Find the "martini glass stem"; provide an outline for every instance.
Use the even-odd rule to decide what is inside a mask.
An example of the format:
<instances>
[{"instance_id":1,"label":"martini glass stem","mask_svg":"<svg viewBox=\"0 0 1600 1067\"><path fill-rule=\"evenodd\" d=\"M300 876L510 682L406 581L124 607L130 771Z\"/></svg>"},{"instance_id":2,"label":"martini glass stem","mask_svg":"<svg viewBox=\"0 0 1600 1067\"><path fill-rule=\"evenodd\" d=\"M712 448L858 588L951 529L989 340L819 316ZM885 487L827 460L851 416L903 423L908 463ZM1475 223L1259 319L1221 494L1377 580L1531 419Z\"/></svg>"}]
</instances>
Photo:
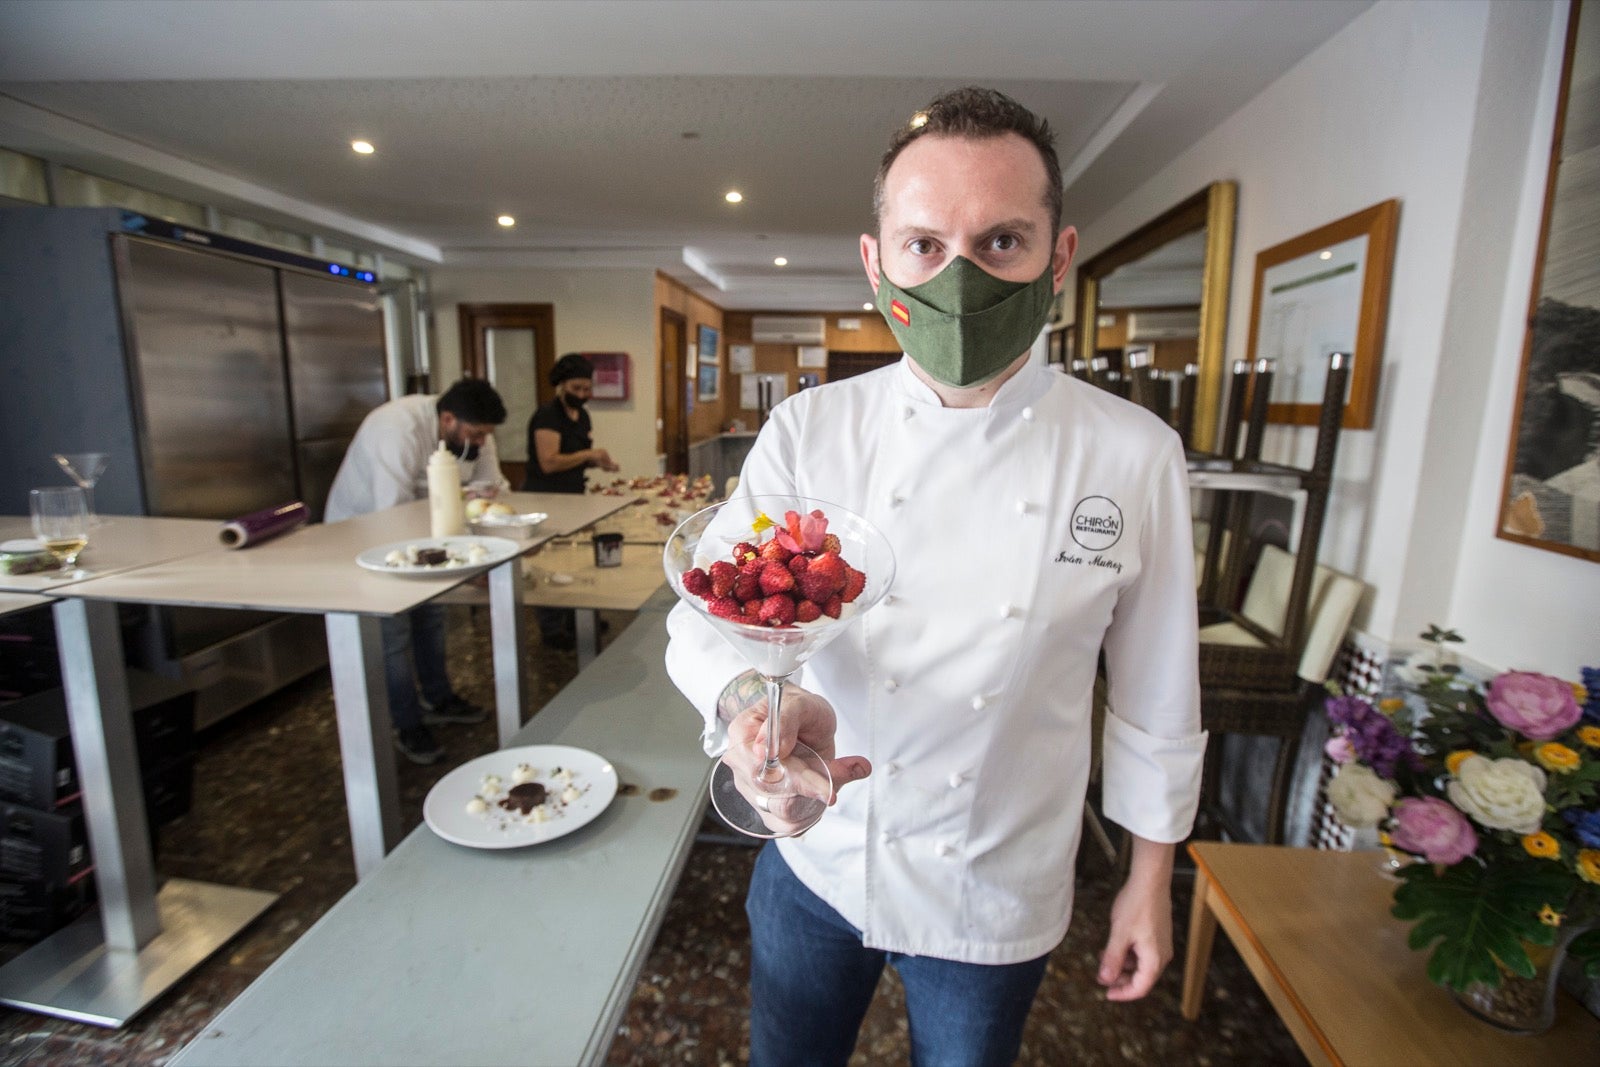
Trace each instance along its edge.
<instances>
[{"instance_id":1,"label":"martini glass stem","mask_svg":"<svg viewBox=\"0 0 1600 1067\"><path fill-rule=\"evenodd\" d=\"M769 784L781 781L785 774L778 756L778 745L781 735L780 722L782 686L787 677L769 677L765 678L767 690L767 700L769 711L766 722L766 744L767 758L760 771L760 780Z\"/></svg>"}]
</instances>

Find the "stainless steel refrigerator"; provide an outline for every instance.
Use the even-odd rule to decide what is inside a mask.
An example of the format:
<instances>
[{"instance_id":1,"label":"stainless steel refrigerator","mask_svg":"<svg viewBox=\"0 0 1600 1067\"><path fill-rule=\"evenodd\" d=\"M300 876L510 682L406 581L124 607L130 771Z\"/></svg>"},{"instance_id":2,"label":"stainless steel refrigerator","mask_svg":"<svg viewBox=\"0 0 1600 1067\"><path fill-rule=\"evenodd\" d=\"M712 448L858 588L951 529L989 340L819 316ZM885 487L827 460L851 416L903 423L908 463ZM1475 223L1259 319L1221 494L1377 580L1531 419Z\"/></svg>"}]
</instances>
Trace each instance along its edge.
<instances>
[{"instance_id":1,"label":"stainless steel refrigerator","mask_svg":"<svg viewBox=\"0 0 1600 1067\"><path fill-rule=\"evenodd\" d=\"M52 452L105 451L112 457L95 495L101 513L224 519L300 498L318 519L342 455L364 415L389 397L380 296L375 285L346 279L339 267L145 219L116 209L0 208L0 394L0 512L25 514L29 487L64 483ZM319 665L325 654L315 620L244 613L184 610L152 613L134 639L144 665L196 683L201 726Z\"/></svg>"}]
</instances>

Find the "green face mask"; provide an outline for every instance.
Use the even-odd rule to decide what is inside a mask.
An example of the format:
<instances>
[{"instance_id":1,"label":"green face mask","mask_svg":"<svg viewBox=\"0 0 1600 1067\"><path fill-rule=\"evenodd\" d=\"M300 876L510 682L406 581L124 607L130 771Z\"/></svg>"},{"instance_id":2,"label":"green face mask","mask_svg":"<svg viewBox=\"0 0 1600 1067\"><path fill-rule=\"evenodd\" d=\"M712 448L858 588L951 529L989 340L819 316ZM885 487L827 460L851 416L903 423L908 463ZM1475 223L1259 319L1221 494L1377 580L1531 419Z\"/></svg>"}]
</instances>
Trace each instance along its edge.
<instances>
[{"instance_id":1,"label":"green face mask","mask_svg":"<svg viewBox=\"0 0 1600 1067\"><path fill-rule=\"evenodd\" d=\"M998 279L961 255L956 257L930 281L903 291L880 272L877 306L904 350L932 379L955 388L982 384L1004 370L1032 345L1048 320L1053 294L1052 270L1050 266L1033 282L1012 282Z\"/></svg>"}]
</instances>

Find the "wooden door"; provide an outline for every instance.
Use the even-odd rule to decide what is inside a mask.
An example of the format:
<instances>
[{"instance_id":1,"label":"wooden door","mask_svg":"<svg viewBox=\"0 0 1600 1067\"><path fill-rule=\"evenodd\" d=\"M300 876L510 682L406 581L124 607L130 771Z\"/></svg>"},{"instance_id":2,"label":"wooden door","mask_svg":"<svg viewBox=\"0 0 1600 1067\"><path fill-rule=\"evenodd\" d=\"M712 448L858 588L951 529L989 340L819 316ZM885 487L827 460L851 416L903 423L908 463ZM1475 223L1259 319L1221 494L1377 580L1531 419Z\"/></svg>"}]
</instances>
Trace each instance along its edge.
<instances>
[{"instance_id":1,"label":"wooden door","mask_svg":"<svg viewBox=\"0 0 1600 1067\"><path fill-rule=\"evenodd\" d=\"M668 308L661 308L658 341L658 421L657 454L665 456L666 473L688 473L688 423L686 407L688 377L684 367L687 348L687 318L681 314Z\"/></svg>"},{"instance_id":2,"label":"wooden door","mask_svg":"<svg viewBox=\"0 0 1600 1067\"><path fill-rule=\"evenodd\" d=\"M514 488L521 486L528 456L527 425L535 409L554 397L547 377L556 360L552 304L459 304L458 313L463 374L490 381L501 395L507 410L507 420L494 436L503 472ZM441 392L450 383L437 383Z\"/></svg>"}]
</instances>

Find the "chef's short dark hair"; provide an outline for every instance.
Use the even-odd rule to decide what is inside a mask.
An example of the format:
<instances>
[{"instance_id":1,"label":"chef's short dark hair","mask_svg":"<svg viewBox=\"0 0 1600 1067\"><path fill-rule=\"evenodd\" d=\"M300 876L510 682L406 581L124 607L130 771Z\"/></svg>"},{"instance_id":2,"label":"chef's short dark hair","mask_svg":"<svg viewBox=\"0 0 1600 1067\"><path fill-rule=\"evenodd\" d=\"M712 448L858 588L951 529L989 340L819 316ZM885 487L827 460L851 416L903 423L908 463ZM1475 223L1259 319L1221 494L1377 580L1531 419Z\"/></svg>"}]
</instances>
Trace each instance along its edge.
<instances>
[{"instance_id":1,"label":"chef's short dark hair","mask_svg":"<svg viewBox=\"0 0 1600 1067\"><path fill-rule=\"evenodd\" d=\"M458 380L437 400L437 409L440 414L448 412L461 421L475 425L500 425L505 421L507 413L503 401L497 392L486 380L468 377Z\"/></svg>"},{"instance_id":2,"label":"chef's short dark hair","mask_svg":"<svg viewBox=\"0 0 1600 1067\"><path fill-rule=\"evenodd\" d=\"M591 360L578 352L564 354L554 365L548 375L549 382L553 386L569 379L592 379L594 375L594 368Z\"/></svg>"},{"instance_id":3,"label":"chef's short dark hair","mask_svg":"<svg viewBox=\"0 0 1600 1067\"><path fill-rule=\"evenodd\" d=\"M884 182L894 162L907 145L922 137L932 135L971 139L992 139L1014 132L1030 142L1039 153L1046 171L1047 183L1045 205L1050 215L1053 233L1059 232L1061 226L1063 187L1060 165L1054 145L1055 137L1048 122L1005 94L993 89L969 86L943 93L914 115L896 131L882 159L874 182L873 205L875 228L881 228Z\"/></svg>"}]
</instances>

